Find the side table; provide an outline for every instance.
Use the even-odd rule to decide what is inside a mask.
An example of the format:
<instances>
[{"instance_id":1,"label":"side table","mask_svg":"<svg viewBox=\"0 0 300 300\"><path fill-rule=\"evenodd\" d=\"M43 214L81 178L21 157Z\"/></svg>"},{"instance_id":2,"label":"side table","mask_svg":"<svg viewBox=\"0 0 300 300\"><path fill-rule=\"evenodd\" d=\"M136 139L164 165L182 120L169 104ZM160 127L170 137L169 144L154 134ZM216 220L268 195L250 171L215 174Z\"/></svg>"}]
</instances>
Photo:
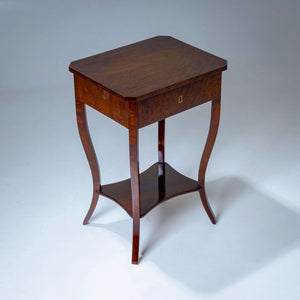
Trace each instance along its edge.
<instances>
[{"instance_id":1,"label":"side table","mask_svg":"<svg viewBox=\"0 0 300 300\"><path fill-rule=\"evenodd\" d=\"M78 128L83 147L87 156L93 179L93 195L91 205L83 223L87 224L96 207L100 195L110 198L119 204L133 218L132 263L137 264L139 260L139 249L140 219L158 204L175 196L191 192L198 191L205 210L212 223L216 223L215 217L207 200L205 189L205 175L207 166L214 144L218 129L220 113L221 81L221 72L227 69L227 61L168 36L158 36L149 39L106 52L75 61L70 64L69 69L74 75L75 97ZM204 103L211 101L211 118L209 131L199 167L198 181L186 177L175 170L165 161L164 147L165 133L165 119L171 116ZM127 128L129 133L130 173L131 178L120 182L104 185L100 184L100 174L97 159L89 133L86 116L85 105L88 105ZM139 129L158 121L158 162L142 173L139 173L139 156L138 137Z\"/></svg>"}]
</instances>

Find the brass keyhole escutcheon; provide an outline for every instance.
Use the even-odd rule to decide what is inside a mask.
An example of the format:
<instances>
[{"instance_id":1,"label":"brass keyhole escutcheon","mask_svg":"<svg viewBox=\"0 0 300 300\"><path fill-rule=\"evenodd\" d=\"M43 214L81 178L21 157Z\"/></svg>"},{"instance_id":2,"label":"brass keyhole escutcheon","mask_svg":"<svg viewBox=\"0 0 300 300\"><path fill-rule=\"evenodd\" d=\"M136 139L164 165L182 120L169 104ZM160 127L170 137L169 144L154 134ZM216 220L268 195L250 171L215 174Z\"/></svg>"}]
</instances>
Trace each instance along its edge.
<instances>
[{"instance_id":1,"label":"brass keyhole escutcheon","mask_svg":"<svg viewBox=\"0 0 300 300\"><path fill-rule=\"evenodd\" d=\"M178 103L182 103L183 101L183 96L179 96L178 101Z\"/></svg>"}]
</instances>

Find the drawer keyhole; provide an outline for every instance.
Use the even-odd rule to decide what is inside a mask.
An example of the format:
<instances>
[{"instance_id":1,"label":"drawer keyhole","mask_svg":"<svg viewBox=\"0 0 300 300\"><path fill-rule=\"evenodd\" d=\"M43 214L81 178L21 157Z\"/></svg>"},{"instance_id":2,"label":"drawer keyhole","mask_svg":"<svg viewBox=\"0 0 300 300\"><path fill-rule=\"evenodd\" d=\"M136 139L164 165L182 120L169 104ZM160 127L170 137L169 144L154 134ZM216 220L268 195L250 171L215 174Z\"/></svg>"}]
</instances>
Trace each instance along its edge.
<instances>
[{"instance_id":1,"label":"drawer keyhole","mask_svg":"<svg viewBox=\"0 0 300 300\"><path fill-rule=\"evenodd\" d=\"M179 96L178 101L178 103L182 103L183 101L183 97L181 96Z\"/></svg>"}]
</instances>

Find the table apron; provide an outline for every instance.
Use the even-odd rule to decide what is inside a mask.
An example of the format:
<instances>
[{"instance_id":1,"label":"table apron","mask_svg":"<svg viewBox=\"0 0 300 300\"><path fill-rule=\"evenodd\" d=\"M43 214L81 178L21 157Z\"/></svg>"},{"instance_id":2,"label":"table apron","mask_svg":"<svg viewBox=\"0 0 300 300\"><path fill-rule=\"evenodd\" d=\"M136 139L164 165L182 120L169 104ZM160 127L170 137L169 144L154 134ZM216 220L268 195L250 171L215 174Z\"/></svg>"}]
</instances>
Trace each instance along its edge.
<instances>
[{"instance_id":1,"label":"table apron","mask_svg":"<svg viewBox=\"0 0 300 300\"><path fill-rule=\"evenodd\" d=\"M180 87L159 95L138 102L138 127L140 128L164 119L171 116L191 108L220 97L221 89L221 73L219 73L205 78L199 81Z\"/></svg>"},{"instance_id":2,"label":"table apron","mask_svg":"<svg viewBox=\"0 0 300 300\"><path fill-rule=\"evenodd\" d=\"M217 73L195 82L137 102L137 110L138 128L141 128L164 119L171 116L220 97L221 91L221 73ZM75 94L75 98L93 108L129 129L129 102L124 100L122 97L112 94L105 89L91 81L74 74Z\"/></svg>"}]
</instances>

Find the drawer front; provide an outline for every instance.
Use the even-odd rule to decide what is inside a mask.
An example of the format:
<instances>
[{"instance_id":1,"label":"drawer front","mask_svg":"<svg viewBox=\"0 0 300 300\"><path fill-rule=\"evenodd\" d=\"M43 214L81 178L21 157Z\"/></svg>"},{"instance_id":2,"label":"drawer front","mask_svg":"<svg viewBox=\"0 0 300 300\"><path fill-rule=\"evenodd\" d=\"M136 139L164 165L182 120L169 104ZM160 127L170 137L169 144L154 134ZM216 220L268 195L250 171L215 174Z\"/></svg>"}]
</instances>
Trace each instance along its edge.
<instances>
[{"instance_id":1,"label":"drawer front","mask_svg":"<svg viewBox=\"0 0 300 300\"><path fill-rule=\"evenodd\" d=\"M122 98L112 94L107 91L100 86L95 84L91 81L80 76L74 74L75 94L75 98L80 101L88 105L124 126L128 128L128 103L123 100Z\"/></svg>"},{"instance_id":2,"label":"drawer front","mask_svg":"<svg viewBox=\"0 0 300 300\"><path fill-rule=\"evenodd\" d=\"M143 100L138 103L138 127L140 128L148 125L171 116L196 106L220 97L221 89L221 73L216 74L201 80L156 96Z\"/></svg>"}]
</instances>

